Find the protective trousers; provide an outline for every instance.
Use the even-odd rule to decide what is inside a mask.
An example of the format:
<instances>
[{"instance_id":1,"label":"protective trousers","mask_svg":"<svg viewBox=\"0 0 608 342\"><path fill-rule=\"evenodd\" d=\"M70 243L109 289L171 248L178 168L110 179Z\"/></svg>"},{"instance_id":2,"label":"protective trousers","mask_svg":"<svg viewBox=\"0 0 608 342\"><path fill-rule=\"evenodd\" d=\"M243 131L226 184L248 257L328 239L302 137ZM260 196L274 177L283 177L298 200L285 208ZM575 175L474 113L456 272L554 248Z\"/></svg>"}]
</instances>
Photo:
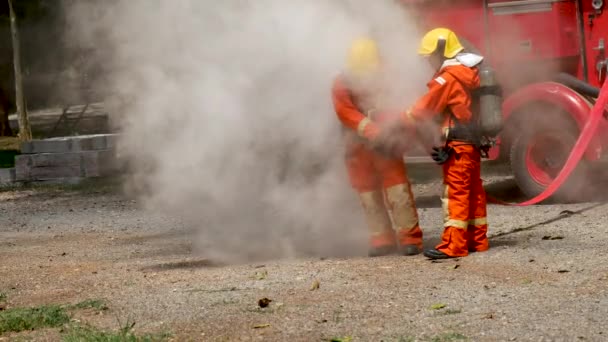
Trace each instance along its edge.
<instances>
[{"instance_id":1,"label":"protective trousers","mask_svg":"<svg viewBox=\"0 0 608 342\"><path fill-rule=\"evenodd\" d=\"M445 188L442 197L442 205L444 212L444 231L442 235L442 242L435 248L449 256L456 257L467 256L469 252L484 251L489 248L489 243L487 238L486 197L481 178L481 160L480 151L474 145L464 145L458 141L449 143L453 148L452 154L448 160L443 166L444 184Z\"/></svg>"},{"instance_id":2,"label":"protective trousers","mask_svg":"<svg viewBox=\"0 0 608 342\"><path fill-rule=\"evenodd\" d=\"M370 244L372 248L380 248L393 245L397 243L403 246L412 245L422 248L422 231L419 226L419 221L410 183L408 179L404 162L399 158L388 158L373 151L361 143L354 143L347 146L346 163L351 185L359 194L370 232ZM393 223L396 228L396 235L393 227Z\"/></svg>"}]
</instances>

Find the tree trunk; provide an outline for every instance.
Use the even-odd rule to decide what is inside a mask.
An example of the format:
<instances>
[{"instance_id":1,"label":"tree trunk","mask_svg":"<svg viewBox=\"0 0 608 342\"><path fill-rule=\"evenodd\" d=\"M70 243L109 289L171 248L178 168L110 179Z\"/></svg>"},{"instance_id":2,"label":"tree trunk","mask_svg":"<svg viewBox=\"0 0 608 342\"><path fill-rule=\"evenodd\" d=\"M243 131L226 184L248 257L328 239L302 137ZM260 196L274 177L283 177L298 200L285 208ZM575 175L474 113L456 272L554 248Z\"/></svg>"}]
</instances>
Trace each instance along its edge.
<instances>
[{"instance_id":1,"label":"tree trunk","mask_svg":"<svg viewBox=\"0 0 608 342\"><path fill-rule=\"evenodd\" d=\"M28 141L32 139L31 129L24 100L22 75L21 71L20 52L20 45L16 20L16 16L13 7L12 0L8 0L10 15L11 28L13 48L13 57L16 98L16 105L19 122L19 138L23 141Z\"/></svg>"},{"instance_id":2,"label":"tree trunk","mask_svg":"<svg viewBox=\"0 0 608 342\"><path fill-rule=\"evenodd\" d=\"M6 95L6 91L0 87L0 137L4 137L13 136L13 133L9 121L9 109L10 107L8 99Z\"/></svg>"}]
</instances>

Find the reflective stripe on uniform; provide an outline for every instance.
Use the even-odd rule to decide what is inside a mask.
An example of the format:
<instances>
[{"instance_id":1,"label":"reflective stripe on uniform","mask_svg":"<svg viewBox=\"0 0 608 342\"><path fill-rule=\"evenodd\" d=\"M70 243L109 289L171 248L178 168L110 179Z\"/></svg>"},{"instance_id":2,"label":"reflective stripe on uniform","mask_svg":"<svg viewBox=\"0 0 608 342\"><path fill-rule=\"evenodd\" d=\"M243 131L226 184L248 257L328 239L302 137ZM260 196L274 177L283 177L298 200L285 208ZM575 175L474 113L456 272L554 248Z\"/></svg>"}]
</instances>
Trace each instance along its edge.
<instances>
[{"instance_id":1,"label":"reflective stripe on uniform","mask_svg":"<svg viewBox=\"0 0 608 342\"><path fill-rule=\"evenodd\" d=\"M365 137L364 135L365 127L372 121L368 118L363 118L359 123L357 129L359 136L364 137Z\"/></svg>"},{"instance_id":2,"label":"reflective stripe on uniform","mask_svg":"<svg viewBox=\"0 0 608 342\"><path fill-rule=\"evenodd\" d=\"M448 189L449 191L448 185L444 185L444 191L442 196L441 197L442 207L444 215L444 220L443 218L444 223L445 223L450 220L449 215L449 206Z\"/></svg>"},{"instance_id":3,"label":"reflective stripe on uniform","mask_svg":"<svg viewBox=\"0 0 608 342\"><path fill-rule=\"evenodd\" d=\"M445 127L441 130L443 131L443 135L442 135L444 139L447 139L448 137L449 132L450 128L449 127Z\"/></svg>"},{"instance_id":4,"label":"reflective stripe on uniform","mask_svg":"<svg viewBox=\"0 0 608 342\"><path fill-rule=\"evenodd\" d=\"M470 221L464 221L460 220L450 219L444 223L444 227L454 227L463 229L467 229Z\"/></svg>"},{"instance_id":5,"label":"reflective stripe on uniform","mask_svg":"<svg viewBox=\"0 0 608 342\"><path fill-rule=\"evenodd\" d=\"M467 229L469 225L478 226L483 225L487 225L487 218L485 217L478 218L467 220L458 220L450 218L449 205L449 187L446 183L444 186L444 191L441 197L442 207L444 215L443 222L444 220L444 227L454 227L463 229Z\"/></svg>"},{"instance_id":6,"label":"reflective stripe on uniform","mask_svg":"<svg viewBox=\"0 0 608 342\"><path fill-rule=\"evenodd\" d=\"M486 217L480 217L482 218L477 218L470 220L469 219L469 224L472 225L477 226L482 225L486 225L488 224L487 219Z\"/></svg>"},{"instance_id":7,"label":"reflective stripe on uniform","mask_svg":"<svg viewBox=\"0 0 608 342\"><path fill-rule=\"evenodd\" d=\"M440 77L436 77L434 80L441 85L443 85L447 82L446 81L443 77L439 76Z\"/></svg>"}]
</instances>

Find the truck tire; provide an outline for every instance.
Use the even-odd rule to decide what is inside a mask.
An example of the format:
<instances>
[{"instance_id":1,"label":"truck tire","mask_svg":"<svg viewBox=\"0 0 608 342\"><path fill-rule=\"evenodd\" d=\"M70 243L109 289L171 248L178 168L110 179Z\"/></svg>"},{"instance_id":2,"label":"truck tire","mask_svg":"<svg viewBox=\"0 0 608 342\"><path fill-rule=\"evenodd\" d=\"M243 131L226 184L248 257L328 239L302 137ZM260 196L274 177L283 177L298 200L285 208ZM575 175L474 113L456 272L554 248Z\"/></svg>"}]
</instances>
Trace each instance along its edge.
<instances>
[{"instance_id":1,"label":"truck tire","mask_svg":"<svg viewBox=\"0 0 608 342\"><path fill-rule=\"evenodd\" d=\"M514 134L510 148L509 158L515 181L522 192L529 197L534 197L542 193L555 178L561 170L579 136L579 129L575 122L562 112L557 113L546 106L542 112L532 113L519 119L526 120ZM582 159L559 190L547 200L551 202L569 203L584 200L589 188L589 163Z\"/></svg>"}]
</instances>

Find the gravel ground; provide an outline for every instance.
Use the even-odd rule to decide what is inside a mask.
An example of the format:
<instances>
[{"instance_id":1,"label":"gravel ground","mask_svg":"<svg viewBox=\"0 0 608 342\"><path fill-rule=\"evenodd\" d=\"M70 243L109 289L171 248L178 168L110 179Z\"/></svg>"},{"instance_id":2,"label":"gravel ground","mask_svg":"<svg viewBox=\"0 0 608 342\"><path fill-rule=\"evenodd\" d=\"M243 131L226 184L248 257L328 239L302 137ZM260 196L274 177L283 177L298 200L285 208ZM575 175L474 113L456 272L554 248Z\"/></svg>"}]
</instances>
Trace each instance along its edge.
<instances>
[{"instance_id":1,"label":"gravel ground","mask_svg":"<svg viewBox=\"0 0 608 342\"><path fill-rule=\"evenodd\" d=\"M348 258L320 257L235 265L219 265L193 252L192 235L179 221L141 210L138 202L111 191L37 188L0 191L0 291L7 295L5 308L57 303L74 303L87 299L104 299L110 308L106 312L81 314L79 319L105 329L117 329L125 319L134 319L136 332L170 332L174 340L231 341L319 341L350 337L354 341L602 341L607 340L608 292L608 227L605 223L607 205L597 202L519 207L489 206L491 251L449 261L431 262L422 256L369 258L363 254ZM414 184L427 246L436 244L440 233L439 182L435 180ZM489 191L503 198L517 199L512 182L499 175L488 175ZM57 331L25 333L35 340L56 340ZM262 298L272 299L268 307L260 308L257 301ZM0 334L0 340L10 340L23 334Z\"/></svg>"}]
</instances>

